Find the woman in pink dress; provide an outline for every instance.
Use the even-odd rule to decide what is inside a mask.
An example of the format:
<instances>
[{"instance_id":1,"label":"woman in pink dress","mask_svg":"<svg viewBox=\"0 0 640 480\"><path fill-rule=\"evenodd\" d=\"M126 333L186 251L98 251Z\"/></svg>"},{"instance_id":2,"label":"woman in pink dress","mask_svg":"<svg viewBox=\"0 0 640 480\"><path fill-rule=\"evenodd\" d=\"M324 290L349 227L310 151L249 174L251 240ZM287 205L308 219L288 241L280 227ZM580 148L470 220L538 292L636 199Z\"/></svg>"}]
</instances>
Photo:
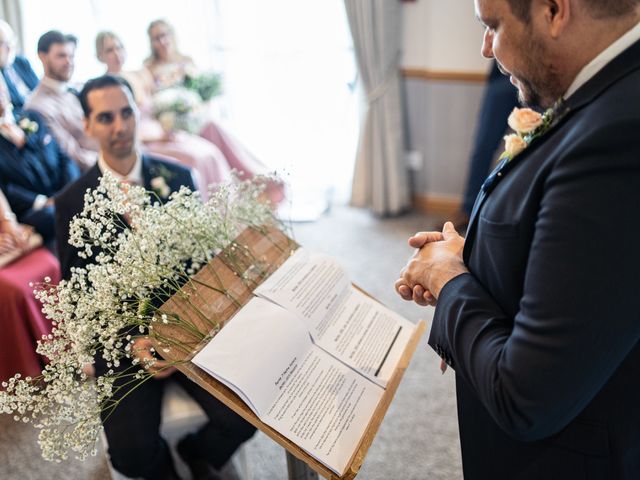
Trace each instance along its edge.
<instances>
[{"instance_id":1,"label":"woman in pink dress","mask_svg":"<svg viewBox=\"0 0 640 480\"><path fill-rule=\"evenodd\" d=\"M140 136L145 151L154 155L169 157L192 169L203 198L207 197L207 186L224 182L230 179L230 170L224 154L212 143L196 135L181 131L166 132L158 121L153 118L151 111L151 100L150 96L153 80L146 69L134 72L122 71L126 58L126 52L123 45L118 36L112 32L104 31L98 34L96 38L96 53L99 60L107 66L107 73L121 76L129 82L134 92L141 113Z\"/></svg>"},{"instance_id":2,"label":"woman in pink dress","mask_svg":"<svg viewBox=\"0 0 640 480\"><path fill-rule=\"evenodd\" d=\"M41 312L41 303L35 298L30 282L39 283L47 279L56 284L60 279L60 267L56 258L46 248L39 248L28 253L24 253L29 247L32 228L16 223L16 218L0 190L0 332L0 382L5 381L17 373L27 376L35 376L41 372L42 360L35 350L37 340L51 332L51 323ZM11 263L2 265L8 258L12 259Z\"/></svg>"},{"instance_id":3,"label":"woman in pink dress","mask_svg":"<svg viewBox=\"0 0 640 480\"><path fill-rule=\"evenodd\" d=\"M153 92L167 88L182 85L186 76L196 76L199 72L192 59L178 51L173 27L164 20L160 19L151 22L147 30L150 43L151 54L145 61L145 66L153 80ZM255 175L269 173L268 168L249 152L234 138L209 117L200 132L200 136L215 144L225 156L229 166L239 172L245 178L251 178ZM267 186L267 192L270 199L275 205L283 199L283 185L277 181Z\"/></svg>"}]
</instances>

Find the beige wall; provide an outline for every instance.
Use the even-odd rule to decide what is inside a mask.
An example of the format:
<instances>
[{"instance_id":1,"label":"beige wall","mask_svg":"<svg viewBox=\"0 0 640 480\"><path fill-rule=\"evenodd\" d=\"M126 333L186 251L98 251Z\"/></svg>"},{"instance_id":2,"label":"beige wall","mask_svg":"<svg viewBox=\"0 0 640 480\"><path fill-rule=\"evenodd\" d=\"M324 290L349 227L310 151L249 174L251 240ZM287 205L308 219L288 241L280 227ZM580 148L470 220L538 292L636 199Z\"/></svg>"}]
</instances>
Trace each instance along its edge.
<instances>
[{"instance_id":1,"label":"beige wall","mask_svg":"<svg viewBox=\"0 0 640 480\"><path fill-rule=\"evenodd\" d=\"M488 61L481 56L480 52L483 29L475 16L473 0L417 0L403 4L404 33L402 66L408 68L450 71L473 72L483 72L487 70Z\"/></svg>"},{"instance_id":2,"label":"beige wall","mask_svg":"<svg viewBox=\"0 0 640 480\"><path fill-rule=\"evenodd\" d=\"M402 65L404 69L416 72L426 71L427 75L406 78L404 83L407 149L420 152L423 159L422 168L411 173L414 194L424 198L449 199L453 201L462 197L467 176L469 159L484 87L481 75L461 76L472 81L460 81L460 76L450 75L457 73L486 74L490 63L480 55L483 30L474 13L473 0L417 0L403 4L404 24L404 47Z\"/></svg>"}]
</instances>

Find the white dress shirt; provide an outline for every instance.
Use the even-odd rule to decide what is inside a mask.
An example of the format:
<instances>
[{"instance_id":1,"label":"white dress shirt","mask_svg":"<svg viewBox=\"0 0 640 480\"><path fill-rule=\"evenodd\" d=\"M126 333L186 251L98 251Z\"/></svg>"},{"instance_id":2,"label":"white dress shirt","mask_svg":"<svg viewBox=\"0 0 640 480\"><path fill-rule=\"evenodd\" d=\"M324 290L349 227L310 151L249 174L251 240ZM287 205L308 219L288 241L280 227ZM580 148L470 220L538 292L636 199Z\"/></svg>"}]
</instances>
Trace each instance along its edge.
<instances>
[{"instance_id":1,"label":"white dress shirt","mask_svg":"<svg viewBox=\"0 0 640 480\"><path fill-rule=\"evenodd\" d=\"M635 43L640 39L640 23L639 23L615 41L599 54L580 71L563 97L566 100L572 95L583 85L594 76L611 61L625 50Z\"/></svg>"},{"instance_id":2,"label":"white dress shirt","mask_svg":"<svg viewBox=\"0 0 640 480\"><path fill-rule=\"evenodd\" d=\"M130 172L126 175L122 175L109 167L103 157L101 152L97 162L100 173L110 172L118 181L134 185L143 186L145 185L142 171L142 162L140 154L136 152L136 160Z\"/></svg>"}]
</instances>

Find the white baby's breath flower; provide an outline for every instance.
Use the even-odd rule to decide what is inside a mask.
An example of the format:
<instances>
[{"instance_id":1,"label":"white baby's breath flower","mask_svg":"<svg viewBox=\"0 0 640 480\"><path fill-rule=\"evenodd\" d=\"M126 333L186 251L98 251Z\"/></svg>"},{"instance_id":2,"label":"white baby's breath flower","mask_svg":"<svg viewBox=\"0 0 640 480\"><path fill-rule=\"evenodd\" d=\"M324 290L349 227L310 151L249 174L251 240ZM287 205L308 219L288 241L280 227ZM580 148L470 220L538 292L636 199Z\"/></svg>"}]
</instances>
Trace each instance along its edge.
<instances>
[{"instance_id":1,"label":"white baby's breath flower","mask_svg":"<svg viewBox=\"0 0 640 480\"><path fill-rule=\"evenodd\" d=\"M144 188L132 186L125 193L116 179L106 173L97 189L85 193L85 208L70 224L70 243L92 262L84 268L72 268L70 278L55 285L46 282L36 288L36 294L53 326L51 334L38 343L37 352L50 360L39 378L34 379L15 376L4 383L0 395L0 412L14 415L22 422L30 422L40 430L39 440L44 458L59 462L71 453L80 458L95 453L95 443L101 428L100 413L113 393L113 383L117 379L125 359L132 364L144 366L133 353L136 335L155 331L152 324L157 313L161 323L180 324L180 319L159 311L157 307L186 281L186 271L203 269L216 253L228 246L245 227L273 224L273 214L269 206L258 201L265 181L235 181L212 190L208 201L203 204L198 195L183 187L165 203L153 202ZM88 380L82 369L94 363L97 354L109 365L108 373L94 380ZM142 370L135 372L134 377L142 382L149 374ZM131 229L122 220L123 214L135 220ZM167 354L168 346L159 344L158 352Z\"/></svg>"}]
</instances>

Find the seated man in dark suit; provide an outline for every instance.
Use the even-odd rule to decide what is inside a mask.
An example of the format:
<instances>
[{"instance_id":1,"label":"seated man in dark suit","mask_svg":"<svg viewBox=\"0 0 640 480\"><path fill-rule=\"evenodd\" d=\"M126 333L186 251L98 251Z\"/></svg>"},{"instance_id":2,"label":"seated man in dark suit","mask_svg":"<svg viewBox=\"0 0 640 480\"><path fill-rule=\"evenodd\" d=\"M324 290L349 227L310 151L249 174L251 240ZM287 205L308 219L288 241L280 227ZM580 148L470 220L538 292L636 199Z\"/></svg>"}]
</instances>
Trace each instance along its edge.
<instances>
[{"instance_id":1,"label":"seated man in dark suit","mask_svg":"<svg viewBox=\"0 0 640 480\"><path fill-rule=\"evenodd\" d=\"M133 390L126 388L119 389L116 395L121 402L104 424L112 465L124 475L149 479L178 479L166 442L159 434L162 394L166 382L170 379L178 382L201 405L210 421L197 432L186 436L178 445L178 451L192 471L193 478L219 479L216 471L225 465L237 448L255 432L254 428L197 385L188 380L182 373L167 369L164 363L159 360L150 370L157 373L154 380L145 382ZM99 162L56 198L58 243L63 277L69 279L71 266L84 266L90 261L79 257L76 249L68 244L70 220L83 210L85 190L98 186L100 177L106 171L128 183L143 185L151 191L151 180L164 172L170 172L170 178L164 178L173 192L183 185L195 189L190 172L183 167L144 155L139 154L137 147L138 111L129 85L120 77L106 75L87 82L79 95L84 113L86 133L100 143ZM95 367L97 376L103 374L108 370L98 354ZM147 348L144 338L133 349ZM131 366L131 362L124 361L120 368L125 369Z\"/></svg>"},{"instance_id":2,"label":"seated man in dark suit","mask_svg":"<svg viewBox=\"0 0 640 480\"><path fill-rule=\"evenodd\" d=\"M16 38L13 30L8 23L0 19L0 44L2 44L2 48L0 48L0 68L9 98L14 110L14 115L21 116L26 98L30 93L38 85L39 81L28 60L24 57L15 55Z\"/></svg>"},{"instance_id":3,"label":"seated man in dark suit","mask_svg":"<svg viewBox=\"0 0 640 480\"><path fill-rule=\"evenodd\" d=\"M11 112L11 104L6 105L0 97L0 183L19 222L33 226L47 244L52 243L55 238L53 196L80 175L78 167L59 147L47 128L45 123L36 112L27 112L16 120Z\"/></svg>"}]
</instances>

